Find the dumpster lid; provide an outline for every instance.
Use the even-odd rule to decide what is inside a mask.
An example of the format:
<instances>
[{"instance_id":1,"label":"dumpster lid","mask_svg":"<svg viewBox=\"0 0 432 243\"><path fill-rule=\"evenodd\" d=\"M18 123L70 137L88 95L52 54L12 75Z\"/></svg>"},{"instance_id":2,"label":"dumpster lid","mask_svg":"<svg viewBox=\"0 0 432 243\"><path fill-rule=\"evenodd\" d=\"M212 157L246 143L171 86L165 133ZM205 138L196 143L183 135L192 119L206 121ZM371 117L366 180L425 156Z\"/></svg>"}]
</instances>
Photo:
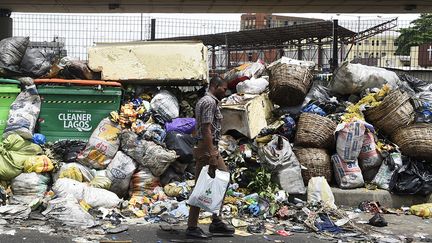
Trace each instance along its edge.
<instances>
[{"instance_id":1,"label":"dumpster lid","mask_svg":"<svg viewBox=\"0 0 432 243\"><path fill-rule=\"evenodd\" d=\"M121 84L117 82L111 82L96 80L81 80L75 79L71 80L67 79L36 79L35 78L34 83L39 84L46 84L53 83L66 85L70 85L89 86L93 86L97 85L106 86L110 86L121 87Z\"/></svg>"},{"instance_id":2,"label":"dumpster lid","mask_svg":"<svg viewBox=\"0 0 432 243\"><path fill-rule=\"evenodd\" d=\"M12 79L8 79L0 78L0 84L13 84L20 85L21 83L20 81Z\"/></svg>"}]
</instances>

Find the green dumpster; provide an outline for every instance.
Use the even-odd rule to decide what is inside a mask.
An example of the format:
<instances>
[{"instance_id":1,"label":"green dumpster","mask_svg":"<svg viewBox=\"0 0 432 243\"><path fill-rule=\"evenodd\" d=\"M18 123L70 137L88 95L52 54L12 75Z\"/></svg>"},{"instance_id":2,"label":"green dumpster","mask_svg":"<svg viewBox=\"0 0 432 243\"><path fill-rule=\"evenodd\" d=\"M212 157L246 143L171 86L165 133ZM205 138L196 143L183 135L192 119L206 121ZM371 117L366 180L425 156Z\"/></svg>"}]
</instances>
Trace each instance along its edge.
<instances>
[{"instance_id":1,"label":"green dumpster","mask_svg":"<svg viewBox=\"0 0 432 243\"><path fill-rule=\"evenodd\" d=\"M121 87L104 86L100 85L96 86L87 86L75 85L66 86L57 84L48 84L38 85L38 91L42 101L38 124L39 132L46 136L47 141L52 142L66 139L87 141L101 120L109 116L111 111L117 111L120 106L122 92Z\"/></svg>"},{"instance_id":2,"label":"green dumpster","mask_svg":"<svg viewBox=\"0 0 432 243\"><path fill-rule=\"evenodd\" d=\"M21 91L20 86L20 82L16 80L8 79L4 79L0 78L0 140L6 125L9 113L10 106L15 100L18 95Z\"/></svg>"}]
</instances>

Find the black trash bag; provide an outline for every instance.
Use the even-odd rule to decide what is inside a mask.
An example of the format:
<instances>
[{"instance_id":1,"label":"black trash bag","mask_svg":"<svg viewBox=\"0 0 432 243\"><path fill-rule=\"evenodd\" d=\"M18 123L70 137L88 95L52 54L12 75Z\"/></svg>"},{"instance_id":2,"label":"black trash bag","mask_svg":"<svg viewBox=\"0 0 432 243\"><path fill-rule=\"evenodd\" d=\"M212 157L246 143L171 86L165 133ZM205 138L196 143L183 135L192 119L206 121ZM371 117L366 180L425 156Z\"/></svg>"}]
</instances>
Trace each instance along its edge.
<instances>
[{"instance_id":1,"label":"black trash bag","mask_svg":"<svg viewBox=\"0 0 432 243\"><path fill-rule=\"evenodd\" d=\"M55 59L55 55L54 51L50 50L34 48L28 48L25 53L23 57L21 62L20 71L24 74L28 76L36 78L41 77L48 74L53 64Z\"/></svg>"},{"instance_id":2,"label":"black trash bag","mask_svg":"<svg viewBox=\"0 0 432 243\"><path fill-rule=\"evenodd\" d=\"M178 156L179 156L178 161L185 164L192 163L194 162L193 153L193 148L196 142L195 138L188 134L183 134L178 132L172 131L167 133L165 140L166 147L171 150L174 150Z\"/></svg>"},{"instance_id":3,"label":"black trash bag","mask_svg":"<svg viewBox=\"0 0 432 243\"><path fill-rule=\"evenodd\" d=\"M63 68L60 70L58 75L62 78L67 79L79 79L86 80L93 79L94 75L92 71L90 70L85 62L78 60L72 60L66 57L61 59L60 64Z\"/></svg>"},{"instance_id":4,"label":"black trash bag","mask_svg":"<svg viewBox=\"0 0 432 243\"><path fill-rule=\"evenodd\" d=\"M61 141L55 142L52 146L52 148L55 154L64 162L70 163L72 162L76 162L77 157L80 152L84 149L87 143L83 141L77 140L63 140Z\"/></svg>"},{"instance_id":5,"label":"black trash bag","mask_svg":"<svg viewBox=\"0 0 432 243\"><path fill-rule=\"evenodd\" d=\"M432 193L432 165L421 162L415 161L407 158L404 162L403 166L394 173L389 184L389 190L396 194L408 194L412 195L414 194L419 195L426 196Z\"/></svg>"},{"instance_id":6,"label":"black trash bag","mask_svg":"<svg viewBox=\"0 0 432 243\"><path fill-rule=\"evenodd\" d=\"M384 227L388 225L387 221L384 218L381 214L377 213L369 220L369 224L376 227Z\"/></svg>"},{"instance_id":7,"label":"black trash bag","mask_svg":"<svg viewBox=\"0 0 432 243\"><path fill-rule=\"evenodd\" d=\"M29 43L29 37L10 37L0 41L0 67L14 72L18 72L20 64L26 51L27 47Z\"/></svg>"},{"instance_id":8,"label":"black trash bag","mask_svg":"<svg viewBox=\"0 0 432 243\"><path fill-rule=\"evenodd\" d=\"M416 93L421 92L425 92L432 91L432 83L428 82L412 76L405 74L401 74L400 76L399 74L399 79L408 83L409 85Z\"/></svg>"}]
</instances>

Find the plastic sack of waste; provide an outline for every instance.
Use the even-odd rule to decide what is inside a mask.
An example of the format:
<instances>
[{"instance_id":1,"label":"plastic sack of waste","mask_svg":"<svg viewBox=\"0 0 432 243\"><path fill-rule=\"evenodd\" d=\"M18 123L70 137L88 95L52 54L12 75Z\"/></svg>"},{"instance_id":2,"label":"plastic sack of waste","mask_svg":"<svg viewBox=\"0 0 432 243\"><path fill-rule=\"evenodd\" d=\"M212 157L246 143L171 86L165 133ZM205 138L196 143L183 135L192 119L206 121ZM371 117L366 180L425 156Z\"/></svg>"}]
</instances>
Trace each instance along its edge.
<instances>
[{"instance_id":1,"label":"plastic sack of waste","mask_svg":"<svg viewBox=\"0 0 432 243\"><path fill-rule=\"evenodd\" d=\"M265 70L265 66L263 62L261 60L257 60L257 62L249 62L237 67L230 70L223 75L223 77L228 83L228 89L232 89L236 88L237 84L242 81L247 80L253 77L256 78L260 77L261 75Z\"/></svg>"},{"instance_id":2,"label":"plastic sack of waste","mask_svg":"<svg viewBox=\"0 0 432 243\"><path fill-rule=\"evenodd\" d=\"M144 136L145 139L148 140L152 141L158 144L161 144L164 140L166 136L166 132L162 127L161 125L157 124L150 124L146 129Z\"/></svg>"},{"instance_id":3,"label":"plastic sack of waste","mask_svg":"<svg viewBox=\"0 0 432 243\"><path fill-rule=\"evenodd\" d=\"M390 189L389 188L389 184L393 175L397 169L398 170L402 165L402 162L401 153L390 153L383 161L377 173L371 183L378 186L378 188L386 190Z\"/></svg>"},{"instance_id":4,"label":"plastic sack of waste","mask_svg":"<svg viewBox=\"0 0 432 243\"><path fill-rule=\"evenodd\" d=\"M327 205L335 209L337 208L335 204L335 201L334 196L329 185L327 181L324 177L320 176L321 177L313 177L309 180L308 184L307 193L307 202L310 203L317 203L322 201Z\"/></svg>"},{"instance_id":5,"label":"plastic sack of waste","mask_svg":"<svg viewBox=\"0 0 432 243\"><path fill-rule=\"evenodd\" d=\"M61 140L63 141L58 141L54 143L51 147L53 150L55 155L59 160L70 163L71 162L76 162L78 156L81 151L84 150L85 146L86 146L86 142L78 140Z\"/></svg>"},{"instance_id":6,"label":"plastic sack of waste","mask_svg":"<svg viewBox=\"0 0 432 243\"><path fill-rule=\"evenodd\" d=\"M396 194L400 194L419 195L426 196L432 194L432 165L426 163L413 160L409 158L403 158L403 163L402 167L397 170L393 175L389 184L389 190Z\"/></svg>"},{"instance_id":7,"label":"plastic sack of waste","mask_svg":"<svg viewBox=\"0 0 432 243\"><path fill-rule=\"evenodd\" d=\"M410 213L417 216L424 218L428 218L432 217L432 203L426 203L424 204L414 205L410 207Z\"/></svg>"},{"instance_id":8,"label":"plastic sack of waste","mask_svg":"<svg viewBox=\"0 0 432 243\"><path fill-rule=\"evenodd\" d=\"M36 86L33 84L25 87L25 90L20 93L10 107L9 114L7 122L6 127L3 134L3 138L5 138L11 134L15 133L26 139L31 140L33 136L33 134L39 114L40 110L41 102Z\"/></svg>"},{"instance_id":9,"label":"plastic sack of waste","mask_svg":"<svg viewBox=\"0 0 432 243\"><path fill-rule=\"evenodd\" d=\"M422 80L413 76L411 76L407 74L400 74L399 77L401 81L406 81L410 86L416 93L425 92L432 92L432 83L427 81Z\"/></svg>"},{"instance_id":10,"label":"plastic sack of waste","mask_svg":"<svg viewBox=\"0 0 432 243\"><path fill-rule=\"evenodd\" d=\"M29 158L24 162L24 166L23 171L27 173L35 172L40 173L49 172L53 170L54 169L54 165L50 158L49 158L45 155L41 155L37 156L34 156Z\"/></svg>"},{"instance_id":11,"label":"plastic sack of waste","mask_svg":"<svg viewBox=\"0 0 432 243\"><path fill-rule=\"evenodd\" d=\"M315 66L315 63L312 61L306 61L289 58L284 56L268 65L267 69L268 68L270 68L275 65L281 63L287 64L298 65L303 67L307 67L308 69L313 70Z\"/></svg>"},{"instance_id":12,"label":"plastic sack of waste","mask_svg":"<svg viewBox=\"0 0 432 243\"><path fill-rule=\"evenodd\" d=\"M100 207L104 207L109 208L115 207L123 201L114 193L104 189L96 188L90 186L84 183L79 182L68 178L61 178L56 181L53 186L52 189L58 197L65 197L68 195L72 195L76 199L80 201L82 200L92 207L96 208Z\"/></svg>"},{"instance_id":13,"label":"plastic sack of waste","mask_svg":"<svg viewBox=\"0 0 432 243\"><path fill-rule=\"evenodd\" d=\"M306 96L306 97L302 105L302 107L308 105L311 101L315 102L326 103L330 102L331 103L337 103L337 99L331 97L330 94L330 90L326 87L317 83L314 83Z\"/></svg>"},{"instance_id":14,"label":"plastic sack of waste","mask_svg":"<svg viewBox=\"0 0 432 243\"><path fill-rule=\"evenodd\" d=\"M337 126L336 131L336 150L341 159L347 162L357 162L357 159L361 151L364 139L364 135L366 130L365 122L358 120L353 120L352 122L346 123L341 123Z\"/></svg>"},{"instance_id":15,"label":"plastic sack of waste","mask_svg":"<svg viewBox=\"0 0 432 243\"><path fill-rule=\"evenodd\" d=\"M53 199L49 201L46 210L41 213L48 218L54 219L59 221L69 226L74 226L93 227L99 224L95 220L92 215L91 215L82 208L77 199L71 195L67 195L64 197L60 197Z\"/></svg>"},{"instance_id":16,"label":"plastic sack of waste","mask_svg":"<svg viewBox=\"0 0 432 243\"><path fill-rule=\"evenodd\" d=\"M0 69L4 68L11 71L15 72L19 72L19 66L26 51L27 47L29 43L29 37L9 37L11 38L6 38L0 41ZM4 74L1 69L0 74Z\"/></svg>"},{"instance_id":17,"label":"plastic sack of waste","mask_svg":"<svg viewBox=\"0 0 432 243\"><path fill-rule=\"evenodd\" d=\"M191 133L195 130L196 122L195 118L177 118L175 119L174 119L170 122L165 123L165 129L167 133L174 131L186 134L193 134Z\"/></svg>"},{"instance_id":18,"label":"plastic sack of waste","mask_svg":"<svg viewBox=\"0 0 432 243\"><path fill-rule=\"evenodd\" d=\"M263 166L272 171L277 171L277 177L279 182L281 186L287 193L294 194L302 194L306 191L303 180L301 174L301 168L300 164L292 150L291 145L287 139L283 137L278 135L274 135L271 141L266 145L259 149L259 154L260 160Z\"/></svg>"},{"instance_id":19,"label":"plastic sack of waste","mask_svg":"<svg viewBox=\"0 0 432 243\"><path fill-rule=\"evenodd\" d=\"M362 171L364 180L369 182L373 180L379 169L382 162L382 157L377 148L374 134L370 131L366 131L360 153L358 157L359 164Z\"/></svg>"},{"instance_id":20,"label":"plastic sack of waste","mask_svg":"<svg viewBox=\"0 0 432 243\"><path fill-rule=\"evenodd\" d=\"M366 89L371 88L381 88L384 84L388 84L393 88L397 88L399 83L399 78L395 72L389 71L383 68L368 66L360 64L353 64L348 62L344 62L335 72L334 77L331 83L331 90L336 93L347 95L348 94L358 94Z\"/></svg>"},{"instance_id":21,"label":"plastic sack of waste","mask_svg":"<svg viewBox=\"0 0 432 243\"><path fill-rule=\"evenodd\" d=\"M294 135L296 130L296 125L295 121L291 116L287 115L284 115L282 119L284 124L283 125L280 134L289 139L293 138Z\"/></svg>"},{"instance_id":22,"label":"plastic sack of waste","mask_svg":"<svg viewBox=\"0 0 432 243\"><path fill-rule=\"evenodd\" d=\"M310 104L300 110L303 112L317 114L321 116L325 116L327 115L325 111L318 106L314 104Z\"/></svg>"},{"instance_id":23,"label":"plastic sack of waste","mask_svg":"<svg viewBox=\"0 0 432 243\"><path fill-rule=\"evenodd\" d=\"M362 187L364 185L364 181L362 173L357 161L353 162L347 162L342 159L338 154L332 156L333 169L334 167L336 181L339 187L343 189L350 189Z\"/></svg>"},{"instance_id":24,"label":"plastic sack of waste","mask_svg":"<svg viewBox=\"0 0 432 243\"><path fill-rule=\"evenodd\" d=\"M122 152L118 151L114 158L108 166L106 170L106 176L112 181L111 186L109 190L115 193L120 197L124 197L127 192L131 178L137 167L133 159L128 156Z\"/></svg>"},{"instance_id":25,"label":"plastic sack of waste","mask_svg":"<svg viewBox=\"0 0 432 243\"><path fill-rule=\"evenodd\" d=\"M12 200L24 204L28 204L37 199L40 199L44 197L44 195L48 188L48 184L51 178L48 174L42 174L33 172L31 173L22 173L18 176L13 179L11 183L11 188L13 193Z\"/></svg>"},{"instance_id":26,"label":"plastic sack of waste","mask_svg":"<svg viewBox=\"0 0 432 243\"><path fill-rule=\"evenodd\" d=\"M60 163L60 169L55 172L53 176L54 183L55 182L61 178L67 178L75 180L79 182L88 182L92 181L94 177L95 171L87 167L77 163Z\"/></svg>"},{"instance_id":27,"label":"plastic sack of waste","mask_svg":"<svg viewBox=\"0 0 432 243\"><path fill-rule=\"evenodd\" d=\"M32 142L39 145L44 145L46 142L46 137L42 134L38 133L34 133L36 134L33 134Z\"/></svg>"},{"instance_id":28,"label":"plastic sack of waste","mask_svg":"<svg viewBox=\"0 0 432 243\"><path fill-rule=\"evenodd\" d=\"M237 93L242 94L260 94L264 92L267 88L269 84L268 80L264 78L255 78L251 77L253 78L238 83L236 86Z\"/></svg>"},{"instance_id":29,"label":"plastic sack of waste","mask_svg":"<svg viewBox=\"0 0 432 243\"><path fill-rule=\"evenodd\" d=\"M205 211L218 214L221 208L221 206L230 178L230 173L218 170L215 171L215 176L213 179L208 173L209 166L204 166L201 171L196 183L196 185L191 194L188 200L188 204L194 206L201 208Z\"/></svg>"},{"instance_id":30,"label":"plastic sack of waste","mask_svg":"<svg viewBox=\"0 0 432 243\"><path fill-rule=\"evenodd\" d=\"M111 122L109 118L104 118L99 124L92 134L85 148L78 156L78 161L84 165L97 169L105 169L114 157L118 150L120 145L120 135L121 129L119 125Z\"/></svg>"},{"instance_id":31,"label":"plastic sack of waste","mask_svg":"<svg viewBox=\"0 0 432 243\"><path fill-rule=\"evenodd\" d=\"M59 71L58 76L65 79L80 79L84 80L89 79L93 79L93 74L91 70L90 70L85 62L80 60L75 60L68 57L65 57L60 60L59 66L62 68Z\"/></svg>"},{"instance_id":32,"label":"plastic sack of waste","mask_svg":"<svg viewBox=\"0 0 432 243\"><path fill-rule=\"evenodd\" d=\"M160 115L165 122L168 122L175 118L179 117L179 104L177 98L172 94L168 91L164 90L161 90L158 94L154 96L150 103L151 110L155 112Z\"/></svg>"},{"instance_id":33,"label":"plastic sack of waste","mask_svg":"<svg viewBox=\"0 0 432 243\"><path fill-rule=\"evenodd\" d=\"M100 188L109 190L111 186L112 182L107 176L106 171L107 170L98 170L100 171L96 171L94 178L89 182L89 185L96 188Z\"/></svg>"},{"instance_id":34,"label":"plastic sack of waste","mask_svg":"<svg viewBox=\"0 0 432 243\"><path fill-rule=\"evenodd\" d=\"M184 134L176 132L168 132L165 141L166 147L171 150L175 151L178 156L179 156L178 160L183 163L187 164L188 163L193 163L194 161L193 154L193 150L195 143L195 138L188 134Z\"/></svg>"},{"instance_id":35,"label":"plastic sack of waste","mask_svg":"<svg viewBox=\"0 0 432 243\"><path fill-rule=\"evenodd\" d=\"M24 139L20 136L16 134L12 134L2 141L0 145L0 180L8 181L14 178L20 174L23 170L25 161L32 157L44 153L41 147Z\"/></svg>"},{"instance_id":36,"label":"plastic sack of waste","mask_svg":"<svg viewBox=\"0 0 432 243\"><path fill-rule=\"evenodd\" d=\"M139 167L139 169L133 174L130 182L129 191L129 195L132 196L142 196L151 195L154 189L158 186L159 186L159 178L154 176L150 171L149 169L143 167Z\"/></svg>"},{"instance_id":37,"label":"plastic sack of waste","mask_svg":"<svg viewBox=\"0 0 432 243\"><path fill-rule=\"evenodd\" d=\"M53 64L55 59L55 55L54 51L49 49L31 48L27 48L27 49L22 59L20 67L20 71L24 74L31 77L38 78L43 76L50 72L51 67Z\"/></svg>"}]
</instances>

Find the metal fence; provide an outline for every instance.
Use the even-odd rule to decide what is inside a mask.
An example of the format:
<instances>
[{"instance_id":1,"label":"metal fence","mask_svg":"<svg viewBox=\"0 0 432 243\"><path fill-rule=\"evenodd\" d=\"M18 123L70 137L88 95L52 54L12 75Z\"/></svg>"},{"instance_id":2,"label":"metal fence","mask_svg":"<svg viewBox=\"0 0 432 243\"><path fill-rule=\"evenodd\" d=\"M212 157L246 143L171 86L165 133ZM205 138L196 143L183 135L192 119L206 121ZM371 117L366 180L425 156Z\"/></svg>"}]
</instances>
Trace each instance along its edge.
<instances>
[{"instance_id":1,"label":"metal fence","mask_svg":"<svg viewBox=\"0 0 432 243\"><path fill-rule=\"evenodd\" d=\"M152 29L152 18L142 14L50 14L28 13L13 13L13 36L30 36L30 40L38 46L44 46L45 43L60 42L60 44L55 46L64 48L68 56L76 57L83 60L87 60L87 48L98 42L121 42L143 40L149 40L153 37L157 39L184 36L202 35L253 29L278 27L322 20L279 20L275 22L239 19L238 21L220 20L190 19L156 18ZM356 33L349 41L346 40L339 42L338 53L338 62L347 61L388 68L400 72L407 72L425 77L429 79L431 68L421 64L425 54L424 46L412 47L410 53L403 55L398 55L396 51L398 47L396 42L400 29L410 27L410 21L406 21L383 19L362 19L339 22L339 25ZM301 44L308 42L300 39L300 47L288 43L283 49L257 50L246 50L242 53L235 53L239 60L234 60L231 54L230 61L231 66L258 59L264 59L267 63L278 59L282 55L298 59L309 60L317 62L317 46L313 44ZM216 49L216 58L209 56L209 65L219 70L225 69L227 62L227 54L223 46ZM322 45L324 60L323 68L328 68L329 62L332 57L332 48L331 44Z\"/></svg>"}]
</instances>

